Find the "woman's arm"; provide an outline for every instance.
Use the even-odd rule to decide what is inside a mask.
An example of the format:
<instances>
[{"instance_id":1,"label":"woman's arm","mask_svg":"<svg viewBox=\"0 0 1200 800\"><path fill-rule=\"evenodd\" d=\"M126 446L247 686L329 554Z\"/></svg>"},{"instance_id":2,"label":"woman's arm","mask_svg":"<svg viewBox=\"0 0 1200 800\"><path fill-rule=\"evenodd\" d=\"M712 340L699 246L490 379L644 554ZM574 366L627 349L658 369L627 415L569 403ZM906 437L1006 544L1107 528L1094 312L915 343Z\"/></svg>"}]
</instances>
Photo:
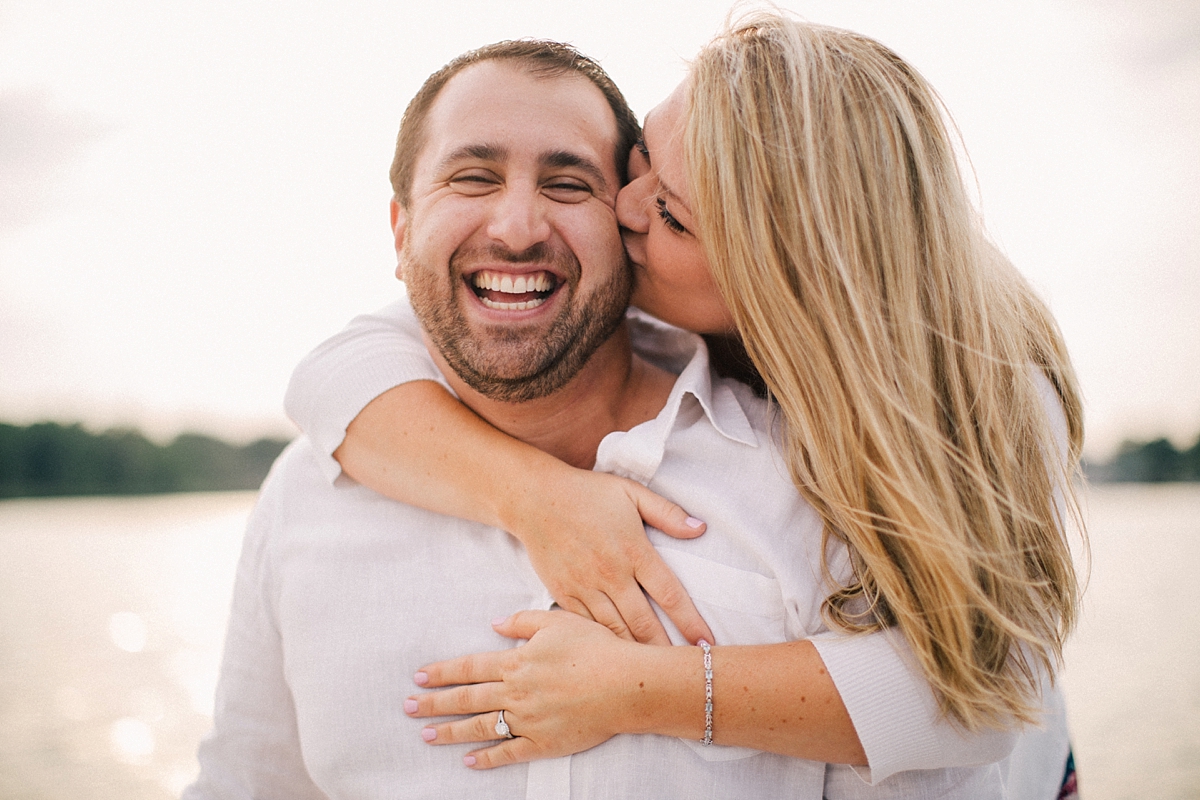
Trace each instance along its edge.
<instances>
[{"instance_id":1,"label":"woman's arm","mask_svg":"<svg viewBox=\"0 0 1200 800\"><path fill-rule=\"evenodd\" d=\"M657 647L620 640L593 623L557 612L524 611L498 623L495 630L505 635L530 640L522 647L459 658L425 667L416 680L427 688L472 683L471 692L453 690L414 696L406 707L416 717L477 713L481 716L435 725L434 744L495 740L495 711L503 708L515 738L472 753L476 768L489 768L510 763L581 752L619 733L651 733L700 740L705 734L705 681L702 652L699 647ZM866 764L866 758L844 706L812 643L802 641L774 645L713 647L713 739L716 744L749 747L817 761Z\"/></svg>"},{"instance_id":2,"label":"woman's arm","mask_svg":"<svg viewBox=\"0 0 1200 800\"><path fill-rule=\"evenodd\" d=\"M705 682L699 647L653 647L620 640L599 626L571 615L527 610L495 623L497 632L529 641L522 647L467 656L427 666L414 678L423 688L460 687L410 697L404 709L414 717L475 714L470 718L428 726L423 734L433 745L495 740L496 711L503 709L515 738L470 753L468 766L480 769L579 752L621 733L654 733L698 740L703 739ZM884 633L837 640L859 649L852 679L830 673L814 640L763 645L713 647L713 739L716 744L747 747L811 760L858 765L863 779L875 784L898 771L987 764L1007 756L1017 739L1014 731L987 731L970 736L942 718L930 688ZM874 694L872 707L852 711L865 690Z\"/></svg>"},{"instance_id":3,"label":"woman's arm","mask_svg":"<svg viewBox=\"0 0 1200 800\"><path fill-rule=\"evenodd\" d=\"M295 370L286 399L288 413L322 453L334 455L323 465L331 480L344 473L385 496L435 511L506 529L523 542L540 577L561 607L597 620L620 635L663 645L670 640L645 595L654 599L689 642L712 636L681 584L646 539L642 520L680 539L703 534L704 526L680 508L635 482L569 466L494 429L451 396L421 341L420 329L406 301L401 301L376 313L356 318L347 328L308 355Z\"/></svg>"}]
</instances>

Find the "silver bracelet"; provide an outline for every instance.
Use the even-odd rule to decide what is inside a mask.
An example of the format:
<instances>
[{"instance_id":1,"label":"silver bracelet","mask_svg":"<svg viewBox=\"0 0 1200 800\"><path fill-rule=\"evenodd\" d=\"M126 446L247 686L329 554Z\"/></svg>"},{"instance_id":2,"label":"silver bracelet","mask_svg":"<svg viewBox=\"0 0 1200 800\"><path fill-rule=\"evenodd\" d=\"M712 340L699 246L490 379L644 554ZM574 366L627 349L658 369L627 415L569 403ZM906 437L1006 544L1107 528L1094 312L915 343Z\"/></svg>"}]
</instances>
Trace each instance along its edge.
<instances>
[{"instance_id":1,"label":"silver bracelet","mask_svg":"<svg viewBox=\"0 0 1200 800\"><path fill-rule=\"evenodd\" d=\"M712 744L713 720L713 678L711 648L707 641L700 639L697 643L703 652L703 663L705 674L705 734L701 744L707 746Z\"/></svg>"}]
</instances>

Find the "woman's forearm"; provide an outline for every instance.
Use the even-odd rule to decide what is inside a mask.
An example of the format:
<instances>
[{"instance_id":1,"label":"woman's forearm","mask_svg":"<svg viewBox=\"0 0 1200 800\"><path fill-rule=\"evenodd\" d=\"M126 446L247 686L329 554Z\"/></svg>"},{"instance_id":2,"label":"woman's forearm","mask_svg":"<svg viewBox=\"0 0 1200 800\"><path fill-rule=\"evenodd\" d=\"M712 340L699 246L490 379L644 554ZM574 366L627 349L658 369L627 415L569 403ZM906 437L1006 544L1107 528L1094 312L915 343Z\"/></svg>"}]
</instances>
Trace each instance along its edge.
<instances>
[{"instance_id":1,"label":"woman's forearm","mask_svg":"<svg viewBox=\"0 0 1200 800\"><path fill-rule=\"evenodd\" d=\"M511 763L580 752L621 733L652 733L700 741L705 734L705 680L701 648L688 646L661 647L622 641L595 624L564 612L522 611L494 624L500 634L529 641L521 647L464 656L425 666L416 678L418 685L429 689L475 683L472 692L452 690L413 695L405 710L414 717L478 714L430 726L426 740L438 745L494 739L495 711L505 709L517 737L473 752L475 768L485 769ZM831 763L866 764L866 756L844 705L814 646L806 641L766 645L713 647L713 742Z\"/></svg>"},{"instance_id":2,"label":"woman's forearm","mask_svg":"<svg viewBox=\"0 0 1200 800\"><path fill-rule=\"evenodd\" d=\"M713 742L722 745L739 746L824 762L866 765L866 756L844 704L815 647L807 640L770 645L713 647ZM705 735L705 679L700 648L638 648L635 663L629 665L632 700L627 722L631 733L655 733L699 740Z\"/></svg>"},{"instance_id":3,"label":"woman's forearm","mask_svg":"<svg viewBox=\"0 0 1200 800\"><path fill-rule=\"evenodd\" d=\"M346 438L333 455L346 473L360 483L388 497L438 512L509 530L519 537L521 526L512 524L519 510L537 506L531 492L558 474L570 475L572 468L538 449L503 434L468 409L435 382L419 380L396 386L370 402L347 427Z\"/></svg>"}]
</instances>

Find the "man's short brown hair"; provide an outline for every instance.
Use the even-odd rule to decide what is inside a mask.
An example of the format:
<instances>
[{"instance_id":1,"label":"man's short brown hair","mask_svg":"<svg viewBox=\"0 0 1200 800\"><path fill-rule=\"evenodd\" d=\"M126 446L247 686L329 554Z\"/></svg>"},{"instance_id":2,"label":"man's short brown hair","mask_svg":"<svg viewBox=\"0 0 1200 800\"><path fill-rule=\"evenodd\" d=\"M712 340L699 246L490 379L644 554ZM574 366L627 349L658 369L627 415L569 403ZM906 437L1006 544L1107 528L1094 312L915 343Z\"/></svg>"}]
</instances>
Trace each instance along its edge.
<instances>
[{"instance_id":1,"label":"man's short brown hair","mask_svg":"<svg viewBox=\"0 0 1200 800\"><path fill-rule=\"evenodd\" d=\"M571 45L549 40L524 39L504 41L484 46L460 55L434 73L427 79L407 106L402 119L390 175L395 199L406 209L410 201L414 165L424 144L425 124L429 111L446 83L457 74L468 67L488 61L512 62L535 76L547 78L575 74L588 79L602 92L615 116L618 134L614 156L617 173L623 185L627 178L627 155L640 134L640 126L622 94L610 77L596 61L580 53Z\"/></svg>"}]
</instances>

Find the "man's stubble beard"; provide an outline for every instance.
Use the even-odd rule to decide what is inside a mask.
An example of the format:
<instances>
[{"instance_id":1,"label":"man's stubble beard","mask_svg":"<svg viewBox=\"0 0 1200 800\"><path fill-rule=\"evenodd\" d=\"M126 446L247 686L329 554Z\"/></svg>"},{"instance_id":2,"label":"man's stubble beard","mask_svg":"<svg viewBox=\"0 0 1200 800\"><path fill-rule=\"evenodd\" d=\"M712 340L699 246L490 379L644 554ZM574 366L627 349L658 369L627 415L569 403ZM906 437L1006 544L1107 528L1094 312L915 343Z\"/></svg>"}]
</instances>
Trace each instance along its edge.
<instances>
[{"instance_id":1,"label":"man's stubble beard","mask_svg":"<svg viewBox=\"0 0 1200 800\"><path fill-rule=\"evenodd\" d=\"M612 336L622 322L632 289L632 273L622 254L622 263L612 270L612 277L586 297L578 297L581 268L573 254L549 252L541 245L517 255L495 248L485 255L493 263L555 263L568 278L567 285L556 290L570 293L548 330L541 326L496 324L485 327L486 336L478 336L468 327L462 304L474 301L465 295L473 292L462 279L462 266L476 254L472 251L457 251L451 258L449 280L438 270L420 266L406 241L401 256L405 264L409 299L431 342L454 372L471 388L490 399L502 402L524 402L548 396L563 387L577 375L597 349Z\"/></svg>"}]
</instances>

